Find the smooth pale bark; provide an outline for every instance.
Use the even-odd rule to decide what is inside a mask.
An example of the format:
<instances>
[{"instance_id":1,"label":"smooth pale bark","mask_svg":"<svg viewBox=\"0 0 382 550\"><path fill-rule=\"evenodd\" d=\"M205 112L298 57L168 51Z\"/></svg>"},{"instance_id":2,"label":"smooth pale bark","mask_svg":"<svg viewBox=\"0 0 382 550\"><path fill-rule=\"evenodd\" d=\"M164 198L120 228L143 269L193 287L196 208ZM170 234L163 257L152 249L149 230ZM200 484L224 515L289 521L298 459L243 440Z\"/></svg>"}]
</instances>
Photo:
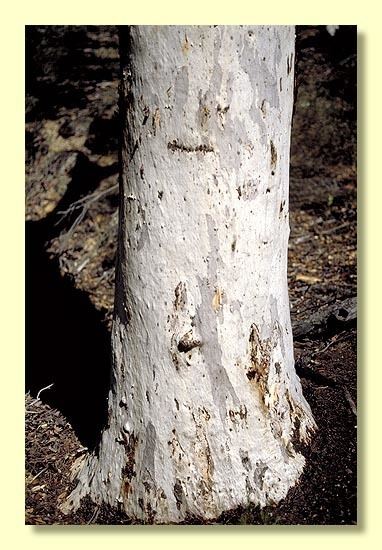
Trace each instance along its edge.
<instances>
[{"instance_id":1,"label":"smooth pale bark","mask_svg":"<svg viewBox=\"0 0 382 550\"><path fill-rule=\"evenodd\" d=\"M126 127L123 151L123 181L113 346L113 378L109 401L109 426L104 430L98 454L88 456L79 474L77 486L68 503L76 508L82 496L89 494L96 502L121 503L130 517L150 522L178 522L194 516L212 520L225 510L254 503L261 506L281 500L300 477L305 459L294 447L296 441L307 442L315 424L295 372L287 285L288 197L289 157L293 91L294 28L289 26L253 27L143 27L130 28L127 61L123 71L122 94Z\"/></svg>"}]
</instances>

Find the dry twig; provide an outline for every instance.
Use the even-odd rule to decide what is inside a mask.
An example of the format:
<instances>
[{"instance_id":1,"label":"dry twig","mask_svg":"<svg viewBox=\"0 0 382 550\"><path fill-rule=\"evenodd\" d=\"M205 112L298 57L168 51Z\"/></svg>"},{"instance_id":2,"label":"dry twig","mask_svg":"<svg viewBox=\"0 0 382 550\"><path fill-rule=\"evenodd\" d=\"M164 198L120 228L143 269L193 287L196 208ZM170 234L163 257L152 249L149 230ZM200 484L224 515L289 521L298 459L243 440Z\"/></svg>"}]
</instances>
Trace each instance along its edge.
<instances>
[{"instance_id":1,"label":"dry twig","mask_svg":"<svg viewBox=\"0 0 382 550\"><path fill-rule=\"evenodd\" d=\"M59 223L66 217L73 213L77 210L81 209L81 211L65 234L63 236L62 241L60 245L60 251L62 252L69 238L72 234L77 226L81 223L89 209L92 204L111 193L112 193L118 190L119 185L115 184L107 189L100 192L96 192L86 196L72 203L68 209L64 211L60 211L61 216L57 223Z\"/></svg>"}]
</instances>

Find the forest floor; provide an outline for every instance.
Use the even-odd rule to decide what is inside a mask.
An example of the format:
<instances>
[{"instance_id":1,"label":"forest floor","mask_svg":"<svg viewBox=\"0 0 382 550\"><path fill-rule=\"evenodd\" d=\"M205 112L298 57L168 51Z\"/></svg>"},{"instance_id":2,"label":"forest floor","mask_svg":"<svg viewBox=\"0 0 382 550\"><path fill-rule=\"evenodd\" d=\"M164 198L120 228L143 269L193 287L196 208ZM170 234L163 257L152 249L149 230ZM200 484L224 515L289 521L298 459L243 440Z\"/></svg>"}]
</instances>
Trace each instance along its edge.
<instances>
[{"instance_id":1,"label":"forest floor","mask_svg":"<svg viewBox=\"0 0 382 550\"><path fill-rule=\"evenodd\" d=\"M26 524L129 524L129 520L120 513L85 502L76 513L65 517L58 508L71 486L70 469L76 459L97 443L97 435L105 420L110 361L110 332L112 319L118 216L118 88L119 64L117 27L49 27L30 27L27 32L26 155L26 219L27 341L26 376ZM356 320L357 266L356 143L356 27L343 27L332 37L324 27L297 27L297 92L292 134L290 201L289 287L297 371L319 428L310 447L302 450L308 462L300 481L277 506L232 511L219 518L219 524L322 525L353 524L357 522L357 345Z\"/></svg>"}]
</instances>

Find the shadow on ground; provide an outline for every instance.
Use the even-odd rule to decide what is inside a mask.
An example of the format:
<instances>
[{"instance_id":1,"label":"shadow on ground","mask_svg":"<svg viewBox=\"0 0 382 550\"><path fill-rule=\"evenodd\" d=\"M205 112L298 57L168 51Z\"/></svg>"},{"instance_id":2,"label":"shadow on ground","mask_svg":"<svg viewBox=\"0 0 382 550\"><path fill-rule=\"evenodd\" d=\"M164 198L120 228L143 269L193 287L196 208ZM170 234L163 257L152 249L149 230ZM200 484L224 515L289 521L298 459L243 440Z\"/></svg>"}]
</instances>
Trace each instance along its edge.
<instances>
[{"instance_id":1,"label":"shadow on ground","mask_svg":"<svg viewBox=\"0 0 382 550\"><path fill-rule=\"evenodd\" d=\"M81 442L89 448L94 448L106 418L110 373L110 334L103 322L104 314L96 309L86 293L76 288L73 279L68 275L63 277L60 270L58 257L50 258L46 249L47 243L70 226L71 220L66 218L65 223L58 223L60 212L66 210L70 204L97 188L101 180L117 171L117 165L101 168L80 155L72 174L72 179L65 194L53 212L43 220L26 222L26 391L35 397L41 388L54 384L41 393L42 400L62 412L71 424Z\"/></svg>"}]
</instances>

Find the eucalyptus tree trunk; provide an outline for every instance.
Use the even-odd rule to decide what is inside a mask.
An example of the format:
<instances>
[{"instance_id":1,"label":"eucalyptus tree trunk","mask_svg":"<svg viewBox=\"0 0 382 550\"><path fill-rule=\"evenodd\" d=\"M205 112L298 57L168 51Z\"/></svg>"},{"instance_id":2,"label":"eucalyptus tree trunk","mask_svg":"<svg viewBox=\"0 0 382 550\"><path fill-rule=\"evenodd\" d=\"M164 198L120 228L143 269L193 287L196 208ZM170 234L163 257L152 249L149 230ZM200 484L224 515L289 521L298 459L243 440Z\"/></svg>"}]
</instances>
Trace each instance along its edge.
<instances>
[{"instance_id":1,"label":"eucalyptus tree trunk","mask_svg":"<svg viewBox=\"0 0 382 550\"><path fill-rule=\"evenodd\" d=\"M89 455L77 477L78 483L68 502L74 508L87 493L94 501L123 506L130 517L148 522L161 523L188 521L192 517L212 520L224 511L253 503L262 506L280 501L297 481L304 467L304 457L294 448L297 441L306 443L316 426L295 372L287 285L288 201L289 156L293 94L294 28L290 26L253 27L187 26L139 26L126 29L122 45L123 67L121 98L125 129L122 151L122 177L119 246L113 338L113 377L109 400L109 421L96 454Z\"/></svg>"}]
</instances>

